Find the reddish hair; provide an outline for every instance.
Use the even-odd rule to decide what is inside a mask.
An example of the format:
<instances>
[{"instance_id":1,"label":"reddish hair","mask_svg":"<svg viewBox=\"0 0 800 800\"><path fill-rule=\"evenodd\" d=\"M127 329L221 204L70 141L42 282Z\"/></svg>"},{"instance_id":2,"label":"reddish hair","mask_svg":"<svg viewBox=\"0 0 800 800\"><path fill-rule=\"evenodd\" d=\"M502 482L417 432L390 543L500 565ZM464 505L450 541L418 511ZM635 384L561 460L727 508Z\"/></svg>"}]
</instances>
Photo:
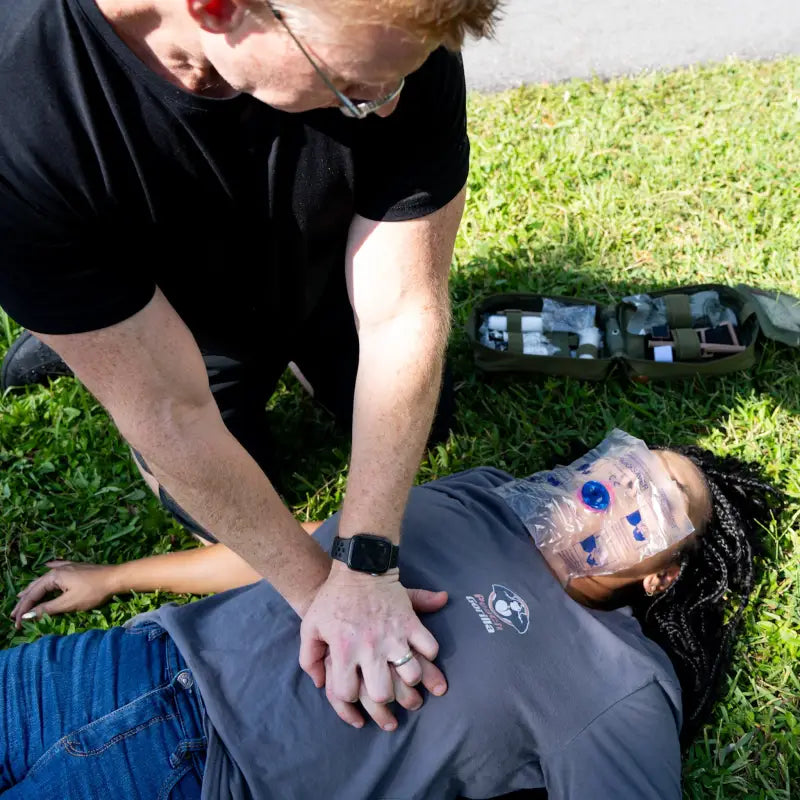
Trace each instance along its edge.
<instances>
[{"instance_id":1,"label":"reddish hair","mask_svg":"<svg viewBox=\"0 0 800 800\"><path fill-rule=\"evenodd\" d=\"M424 41L437 41L454 50L460 49L466 37L483 38L493 34L503 0L377 0L283 0L273 0L272 6L286 13L287 17L301 17L304 10L315 12L320 16L340 20L344 26L356 22L366 24L382 24L400 28L415 38Z\"/></svg>"}]
</instances>

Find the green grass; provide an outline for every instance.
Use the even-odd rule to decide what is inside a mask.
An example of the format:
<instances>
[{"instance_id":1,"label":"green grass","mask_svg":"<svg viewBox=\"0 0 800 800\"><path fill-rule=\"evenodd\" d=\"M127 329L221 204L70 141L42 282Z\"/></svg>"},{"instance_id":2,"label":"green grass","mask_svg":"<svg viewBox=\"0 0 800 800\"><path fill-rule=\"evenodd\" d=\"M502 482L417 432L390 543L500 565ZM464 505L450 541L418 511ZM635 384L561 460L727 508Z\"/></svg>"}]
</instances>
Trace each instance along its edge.
<instances>
[{"instance_id":1,"label":"green grass","mask_svg":"<svg viewBox=\"0 0 800 800\"><path fill-rule=\"evenodd\" d=\"M755 368L727 378L645 386L628 382L620 373L597 386L566 379L485 380L475 375L462 326L472 304L485 294L516 289L573 295L608 302L634 292L698 282L745 283L800 294L800 59L764 64L736 63L627 80L579 82L470 99L473 164L466 215L457 246L452 283L455 317L451 351L458 384L459 424L448 443L429 452L418 479L426 480L474 465L493 464L521 474L547 466L577 438L596 443L613 424L654 443L695 443L759 462L791 497L787 513L765 537L767 555L753 606L746 618L732 674L712 722L706 726L685 761L685 793L688 798L789 798L800 782L800 732L798 522L800 515L800 365L797 352L763 341ZM134 473L126 450L103 412L73 381L65 379L48 388L0 398L0 542L4 614L11 609L14 594L53 556L112 562L191 545L191 539L165 515ZM287 500L301 517L319 518L337 509L344 489L347 443L288 380L270 406L284 455L281 484ZM119 599L100 611L27 624L20 636L5 626L0 635L5 646L41 635L113 624L164 601L164 595ZM19 330L0 313L0 355Z\"/></svg>"}]
</instances>

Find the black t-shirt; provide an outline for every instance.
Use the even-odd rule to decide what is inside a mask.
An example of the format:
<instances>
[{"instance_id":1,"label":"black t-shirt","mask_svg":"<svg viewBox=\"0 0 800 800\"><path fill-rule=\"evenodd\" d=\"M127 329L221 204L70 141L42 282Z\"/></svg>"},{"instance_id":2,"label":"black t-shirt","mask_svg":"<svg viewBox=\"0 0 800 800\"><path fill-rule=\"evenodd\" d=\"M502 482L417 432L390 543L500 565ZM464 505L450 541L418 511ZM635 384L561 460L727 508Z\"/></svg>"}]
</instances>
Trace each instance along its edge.
<instances>
[{"instance_id":1,"label":"black t-shirt","mask_svg":"<svg viewBox=\"0 0 800 800\"><path fill-rule=\"evenodd\" d=\"M469 153L465 117L465 85L460 57L440 48L408 79L397 110L388 118L349 119L333 108L294 114L278 111L244 93L229 99L210 99L181 90L148 69L115 34L92 0L28 0L2 4L0 25L0 306L22 325L44 333L75 333L110 326L143 309L158 285L200 341L211 329L235 343L277 327L288 335L314 310L333 279L341 280L348 228L355 213L374 220L395 221L425 216L452 200L466 180Z\"/></svg>"}]
</instances>

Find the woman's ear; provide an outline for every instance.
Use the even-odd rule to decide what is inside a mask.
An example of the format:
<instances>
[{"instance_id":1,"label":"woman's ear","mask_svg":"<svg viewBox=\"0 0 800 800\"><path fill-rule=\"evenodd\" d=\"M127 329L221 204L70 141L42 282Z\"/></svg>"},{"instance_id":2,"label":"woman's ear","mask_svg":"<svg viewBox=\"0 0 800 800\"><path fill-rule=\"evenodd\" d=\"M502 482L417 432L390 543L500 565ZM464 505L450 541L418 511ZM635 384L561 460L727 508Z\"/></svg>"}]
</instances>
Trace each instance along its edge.
<instances>
[{"instance_id":1,"label":"woman's ear","mask_svg":"<svg viewBox=\"0 0 800 800\"><path fill-rule=\"evenodd\" d=\"M646 594L650 596L662 593L672 585L680 573L680 564L672 564L657 573L652 573L646 576L643 580L643 587Z\"/></svg>"}]
</instances>

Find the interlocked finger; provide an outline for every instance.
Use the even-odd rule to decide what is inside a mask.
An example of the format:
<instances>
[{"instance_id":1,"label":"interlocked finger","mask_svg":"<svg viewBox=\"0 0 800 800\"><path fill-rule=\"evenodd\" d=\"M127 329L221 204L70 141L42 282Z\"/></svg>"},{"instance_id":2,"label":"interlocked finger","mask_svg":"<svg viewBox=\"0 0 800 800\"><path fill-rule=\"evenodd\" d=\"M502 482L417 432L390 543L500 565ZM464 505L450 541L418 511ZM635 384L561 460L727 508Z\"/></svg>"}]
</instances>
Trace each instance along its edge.
<instances>
[{"instance_id":1,"label":"interlocked finger","mask_svg":"<svg viewBox=\"0 0 800 800\"><path fill-rule=\"evenodd\" d=\"M337 697L333 692L331 688L331 681L326 680L325 685L326 696L329 702L336 713L344 722L357 728L361 728L364 723L363 717L354 702L348 702ZM325 669L329 671L331 664L331 659L330 654L327 654L324 660Z\"/></svg>"},{"instance_id":2,"label":"interlocked finger","mask_svg":"<svg viewBox=\"0 0 800 800\"><path fill-rule=\"evenodd\" d=\"M447 690L447 682L445 676L437 666L423 656L419 655L418 658L422 667L422 685L431 693L436 696L442 696Z\"/></svg>"},{"instance_id":3,"label":"interlocked finger","mask_svg":"<svg viewBox=\"0 0 800 800\"><path fill-rule=\"evenodd\" d=\"M406 710L413 711L421 707L423 700L419 691L405 683L396 672L395 669L393 678L394 690L396 702Z\"/></svg>"},{"instance_id":4,"label":"interlocked finger","mask_svg":"<svg viewBox=\"0 0 800 800\"><path fill-rule=\"evenodd\" d=\"M392 668L388 661L373 658L367 664L361 664L361 668L363 681L361 694L362 698L364 694L375 703L382 704L393 702L395 698L394 692Z\"/></svg>"},{"instance_id":5,"label":"interlocked finger","mask_svg":"<svg viewBox=\"0 0 800 800\"><path fill-rule=\"evenodd\" d=\"M331 693L326 684L326 697L337 715L345 722L350 725L357 728L363 727L364 722L363 717L360 713L356 704L340 700Z\"/></svg>"},{"instance_id":6,"label":"interlocked finger","mask_svg":"<svg viewBox=\"0 0 800 800\"><path fill-rule=\"evenodd\" d=\"M329 642L329 651L325 659L325 682L327 695L350 704L357 702L359 698L360 677L358 671L358 664L352 661L351 654L346 648L336 650Z\"/></svg>"},{"instance_id":7,"label":"interlocked finger","mask_svg":"<svg viewBox=\"0 0 800 800\"><path fill-rule=\"evenodd\" d=\"M384 730L388 732L396 730L398 724L389 704L375 703L363 690L360 699L362 706L369 716ZM392 677L395 701L406 710L417 710L422 704L422 698L419 692L405 683L393 668Z\"/></svg>"},{"instance_id":8,"label":"interlocked finger","mask_svg":"<svg viewBox=\"0 0 800 800\"><path fill-rule=\"evenodd\" d=\"M396 729L397 725L397 721L388 704L378 703L372 700L366 693L362 693L360 700L363 708L379 727L386 731L392 731Z\"/></svg>"},{"instance_id":9,"label":"interlocked finger","mask_svg":"<svg viewBox=\"0 0 800 800\"><path fill-rule=\"evenodd\" d=\"M401 657L389 662L394 666L394 670L396 674L407 686L412 687L417 685L420 681L422 677L422 670L418 660L414 651L409 648L407 652Z\"/></svg>"}]
</instances>

